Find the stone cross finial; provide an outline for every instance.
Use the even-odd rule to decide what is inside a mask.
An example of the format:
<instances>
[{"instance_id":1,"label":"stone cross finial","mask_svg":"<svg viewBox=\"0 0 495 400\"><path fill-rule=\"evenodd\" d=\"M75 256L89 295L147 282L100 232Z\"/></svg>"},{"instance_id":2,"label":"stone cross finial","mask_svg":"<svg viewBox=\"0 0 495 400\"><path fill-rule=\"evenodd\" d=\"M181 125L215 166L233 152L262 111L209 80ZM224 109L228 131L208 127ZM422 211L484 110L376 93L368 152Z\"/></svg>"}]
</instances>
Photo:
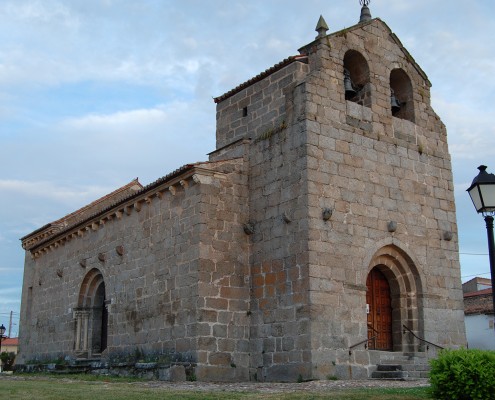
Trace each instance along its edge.
<instances>
[{"instance_id":1,"label":"stone cross finial","mask_svg":"<svg viewBox=\"0 0 495 400\"><path fill-rule=\"evenodd\" d=\"M320 15L315 31L319 32L318 33L317 39L326 36L326 33L329 29L327 24L322 15Z\"/></svg>"},{"instance_id":2,"label":"stone cross finial","mask_svg":"<svg viewBox=\"0 0 495 400\"><path fill-rule=\"evenodd\" d=\"M360 19L359 23L367 22L371 20L372 18L370 10L368 7L370 0L360 0L360 3L362 6L361 12Z\"/></svg>"}]
</instances>

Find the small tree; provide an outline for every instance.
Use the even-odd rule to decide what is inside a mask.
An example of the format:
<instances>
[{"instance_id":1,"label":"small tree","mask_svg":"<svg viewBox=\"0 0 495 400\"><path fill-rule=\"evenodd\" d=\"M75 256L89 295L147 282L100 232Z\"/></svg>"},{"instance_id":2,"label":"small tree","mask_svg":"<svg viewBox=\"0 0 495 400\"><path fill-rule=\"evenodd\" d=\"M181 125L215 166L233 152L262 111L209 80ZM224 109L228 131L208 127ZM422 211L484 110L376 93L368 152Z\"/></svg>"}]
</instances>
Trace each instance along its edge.
<instances>
[{"instance_id":1,"label":"small tree","mask_svg":"<svg viewBox=\"0 0 495 400\"><path fill-rule=\"evenodd\" d=\"M11 371L14 363L15 359L16 356L14 352L2 352L0 355L0 359L2 363L2 370L5 371Z\"/></svg>"}]
</instances>

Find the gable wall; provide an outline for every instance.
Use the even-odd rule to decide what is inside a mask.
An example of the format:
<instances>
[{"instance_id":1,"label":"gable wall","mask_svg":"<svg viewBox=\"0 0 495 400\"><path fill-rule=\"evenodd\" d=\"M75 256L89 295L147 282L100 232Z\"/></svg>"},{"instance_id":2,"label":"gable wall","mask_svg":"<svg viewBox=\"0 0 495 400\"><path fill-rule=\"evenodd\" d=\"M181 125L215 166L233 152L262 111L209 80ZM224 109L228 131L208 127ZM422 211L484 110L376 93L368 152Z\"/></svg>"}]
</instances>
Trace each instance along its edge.
<instances>
[{"instance_id":1,"label":"gable wall","mask_svg":"<svg viewBox=\"0 0 495 400\"><path fill-rule=\"evenodd\" d=\"M381 247L394 244L415 261L418 292L402 293L403 297L414 296L420 309L412 312L415 317L406 321L401 308L406 308L409 301L396 299L394 317L397 327L409 322L426 339L444 346L464 346L465 340L452 173L446 140L445 127L430 107L428 86L396 44L390 40L389 33L379 20L362 27L323 39L313 48L314 53L310 57L310 66L314 66L307 78L307 121L309 208L310 223L309 262L312 342L314 371L321 378L330 373L349 378L348 368L343 364L340 369L332 364L349 363L348 347L367 337L366 304L366 281L372 256ZM369 63L372 105L367 107L345 100L343 84L343 58L348 49L358 50ZM413 82L416 123L393 117L390 108L389 73L398 66L405 70ZM394 349L405 349L401 329L394 331ZM321 219L323 207L333 208L333 215L327 223ZM370 361L368 351L349 361L366 364ZM387 227L391 220L397 223L397 230L391 233ZM452 240L445 240L445 231L453 235Z\"/></svg>"}]
</instances>

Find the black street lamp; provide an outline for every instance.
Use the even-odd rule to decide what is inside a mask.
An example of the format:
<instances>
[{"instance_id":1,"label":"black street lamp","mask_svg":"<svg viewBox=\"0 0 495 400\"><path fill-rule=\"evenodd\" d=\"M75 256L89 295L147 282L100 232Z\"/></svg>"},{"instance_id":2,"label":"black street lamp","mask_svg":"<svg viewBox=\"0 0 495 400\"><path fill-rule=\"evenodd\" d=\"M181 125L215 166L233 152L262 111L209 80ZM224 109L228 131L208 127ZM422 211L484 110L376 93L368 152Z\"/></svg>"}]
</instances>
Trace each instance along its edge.
<instances>
[{"instance_id":1,"label":"black street lamp","mask_svg":"<svg viewBox=\"0 0 495 400\"><path fill-rule=\"evenodd\" d=\"M495 175L486 172L486 166L482 165L478 167L480 172L474 179L471 185L467 190L471 198L476 209L477 213L481 213L484 217L486 225L488 240L489 257L491 276L493 310L495 316L495 289L494 285L495 281L495 256L494 233L493 228L494 224L495 206Z\"/></svg>"},{"instance_id":2,"label":"black street lamp","mask_svg":"<svg viewBox=\"0 0 495 400\"><path fill-rule=\"evenodd\" d=\"M1 344L3 337L4 339L4 334L6 330L5 326L2 324L0 327L0 356L1 354ZM0 359L0 372L2 372L2 362Z\"/></svg>"}]
</instances>

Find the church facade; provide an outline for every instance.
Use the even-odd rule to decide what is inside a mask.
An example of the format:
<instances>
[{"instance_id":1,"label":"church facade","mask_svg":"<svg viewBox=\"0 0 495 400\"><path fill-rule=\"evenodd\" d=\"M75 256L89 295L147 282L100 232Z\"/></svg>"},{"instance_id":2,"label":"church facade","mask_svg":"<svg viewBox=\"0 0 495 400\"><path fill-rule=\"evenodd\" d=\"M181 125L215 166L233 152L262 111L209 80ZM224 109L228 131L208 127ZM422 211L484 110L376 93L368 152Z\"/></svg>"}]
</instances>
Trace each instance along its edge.
<instances>
[{"instance_id":1,"label":"church facade","mask_svg":"<svg viewBox=\"0 0 495 400\"><path fill-rule=\"evenodd\" d=\"M434 355L418 337L447 348L466 344L452 173L445 126L430 106L430 80L386 24L379 19L370 19L365 5L361 21L355 26L329 35L323 18L318 23L316 39L282 62L214 100L217 104L216 148L205 162L186 165L144 187L135 181L91 204L22 238L26 252L21 317L19 362L58 356L110 360L132 353L190 361L198 380L245 380L292 381L306 379L368 377L381 355L408 354Z\"/></svg>"}]
</instances>

